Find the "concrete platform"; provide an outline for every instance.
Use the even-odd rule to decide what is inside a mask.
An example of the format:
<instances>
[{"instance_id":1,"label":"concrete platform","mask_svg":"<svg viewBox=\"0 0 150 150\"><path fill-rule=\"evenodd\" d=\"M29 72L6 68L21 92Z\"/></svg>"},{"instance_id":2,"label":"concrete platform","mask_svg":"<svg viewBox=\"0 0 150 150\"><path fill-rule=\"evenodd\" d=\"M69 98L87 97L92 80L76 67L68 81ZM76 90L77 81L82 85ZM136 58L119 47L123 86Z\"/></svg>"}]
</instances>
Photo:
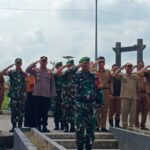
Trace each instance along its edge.
<instances>
[{"instance_id":1,"label":"concrete platform","mask_svg":"<svg viewBox=\"0 0 150 150\"><path fill-rule=\"evenodd\" d=\"M59 133L53 132L55 133L46 133L47 136L53 139L75 139L76 138L75 133L67 133L61 132L63 133ZM95 134L95 138L98 139L113 139L114 138L113 134L109 133L100 133L96 132Z\"/></svg>"},{"instance_id":2,"label":"concrete platform","mask_svg":"<svg viewBox=\"0 0 150 150\"><path fill-rule=\"evenodd\" d=\"M110 149L114 148L113 149L115 148L118 149L118 141L114 139L96 139L93 144L93 149L107 149L105 148ZM58 140L54 140L54 141L68 149L72 149L70 148L76 149L76 143L75 139L56 139Z\"/></svg>"}]
</instances>

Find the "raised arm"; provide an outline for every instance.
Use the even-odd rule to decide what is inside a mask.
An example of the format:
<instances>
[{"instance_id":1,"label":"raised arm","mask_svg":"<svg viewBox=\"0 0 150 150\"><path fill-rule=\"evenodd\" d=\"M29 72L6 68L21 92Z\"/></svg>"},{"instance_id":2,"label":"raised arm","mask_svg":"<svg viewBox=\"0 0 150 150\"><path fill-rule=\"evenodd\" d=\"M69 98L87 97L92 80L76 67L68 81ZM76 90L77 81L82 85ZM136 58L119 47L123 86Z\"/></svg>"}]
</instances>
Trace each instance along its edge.
<instances>
[{"instance_id":1,"label":"raised arm","mask_svg":"<svg viewBox=\"0 0 150 150\"><path fill-rule=\"evenodd\" d=\"M8 70L14 66L14 64L11 65L2 70L2 74L4 75L8 75Z\"/></svg>"},{"instance_id":2,"label":"raised arm","mask_svg":"<svg viewBox=\"0 0 150 150\"><path fill-rule=\"evenodd\" d=\"M137 65L133 66L132 71L137 68L139 64L135 64Z\"/></svg>"},{"instance_id":3,"label":"raised arm","mask_svg":"<svg viewBox=\"0 0 150 150\"><path fill-rule=\"evenodd\" d=\"M99 62L99 60L95 62L91 65L91 69L95 67Z\"/></svg>"},{"instance_id":4,"label":"raised arm","mask_svg":"<svg viewBox=\"0 0 150 150\"><path fill-rule=\"evenodd\" d=\"M119 69L118 69L111 75L114 77L120 77L122 76L118 73L122 72L120 71L124 69L126 65L121 66Z\"/></svg>"},{"instance_id":5,"label":"raised arm","mask_svg":"<svg viewBox=\"0 0 150 150\"><path fill-rule=\"evenodd\" d=\"M145 67L136 73L139 75L141 75L145 72L150 72L150 70L148 70L146 69L150 68L150 65L149 65Z\"/></svg>"},{"instance_id":6,"label":"raised arm","mask_svg":"<svg viewBox=\"0 0 150 150\"><path fill-rule=\"evenodd\" d=\"M36 67L36 64L40 62L39 60L35 62L31 64L31 65L27 67L26 72L30 74L34 75L36 70L35 71Z\"/></svg>"},{"instance_id":7,"label":"raised arm","mask_svg":"<svg viewBox=\"0 0 150 150\"><path fill-rule=\"evenodd\" d=\"M57 75L61 75L63 70L66 68L68 68L69 65L67 64L58 69L56 73Z\"/></svg>"}]
</instances>

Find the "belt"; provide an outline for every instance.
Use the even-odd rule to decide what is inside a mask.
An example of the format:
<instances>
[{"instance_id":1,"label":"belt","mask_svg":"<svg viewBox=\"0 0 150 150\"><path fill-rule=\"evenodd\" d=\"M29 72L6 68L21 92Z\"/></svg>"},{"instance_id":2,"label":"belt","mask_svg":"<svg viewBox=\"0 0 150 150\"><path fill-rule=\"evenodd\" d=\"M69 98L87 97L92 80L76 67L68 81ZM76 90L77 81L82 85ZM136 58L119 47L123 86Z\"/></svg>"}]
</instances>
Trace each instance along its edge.
<instances>
[{"instance_id":1,"label":"belt","mask_svg":"<svg viewBox=\"0 0 150 150\"><path fill-rule=\"evenodd\" d=\"M146 93L146 91L140 91L140 93Z\"/></svg>"},{"instance_id":2,"label":"belt","mask_svg":"<svg viewBox=\"0 0 150 150\"><path fill-rule=\"evenodd\" d=\"M109 90L111 88L102 88L102 90Z\"/></svg>"}]
</instances>

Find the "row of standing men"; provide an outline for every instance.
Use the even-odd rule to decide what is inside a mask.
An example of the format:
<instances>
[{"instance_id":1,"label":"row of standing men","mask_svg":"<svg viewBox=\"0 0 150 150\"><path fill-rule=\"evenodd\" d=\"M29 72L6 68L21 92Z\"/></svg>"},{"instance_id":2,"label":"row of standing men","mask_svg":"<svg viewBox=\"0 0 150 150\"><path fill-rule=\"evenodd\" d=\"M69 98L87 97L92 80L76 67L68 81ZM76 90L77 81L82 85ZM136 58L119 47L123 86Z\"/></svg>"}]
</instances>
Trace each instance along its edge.
<instances>
[{"instance_id":1,"label":"row of standing men","mask_svg":"<svg viewBox=\"0 0 150 150\"><path fill-rule=\"evenodd\" d=\"M71 123L69 118L71 118L71 120L75 120L76 124L76 136L78 149L83 149L84 142L86 145L86 150L92 150L92 144L94 139L95 117L95 107L100 107L102 99L96 99L96 93L99 80L95 76L94 74L90 72L90 57L84 57L80 59L78 66L74 66L74 60L69 60L66 65L61 68L57 72L58 76L64 75L64 79L67 81L63 88L65 89L64 91L66 98L64 98L66 102L63 106L65 111L64 115L65 117L64 123ZM33 123L32 127L36 127L39 131L44 132L50 132L47 128L48 113L50 98L57 96L55 85L55 79L54 75L51 70L47 68L47 57L42 56L39 61L34 62L27 68L25 73L21 68L22 64L22 59L20 58L15 59L15 63L9 66L2 71L0 75L5 75L9 76L10 80L10 86L9 93L10 101L11 115L12 131L17 127L21 128L23 123L24 109L24 103L28 103L28 98L26 102L26 87L27 73L34 76L35 82L33 90L32 95L27 94L27 97L33 98L32 112L29 113L32 115L32 123ZM70 117L67 117L71 114L67 111L72 112L72 104L70 105L71 98L68 96L71 96L73 101L73 110L77 111L73 113L73 117L76 113L75 118ZM63 68L67 67L69 69L63 73L62 72ZM17 67L12 70L8 70L15 65ZM85 129L87 130L85 140L84 139ZM76 74L79 68L81 68L81 72ZM39 62L40 66L38 69L36 66ZM68 72L70 75L70 79L68 82ZM27 126L28 121L25 120L25 126ZM75 83L74 85L69 81L73 78L72 82ZM74 121L73 123L73 127L72 131L75 131L74 126ZM72 84L74 88L69 89L69 86L72 87ZM72 76L76 76L74 79ZM25 113L25 118L27 115ZM70 89L71 95L69 92ZM74 99L76 96L76 100Z\"/></svg>"},{"instance_id":2,"label":"row of standing men","mask_svg":"<svg viewBox=\"0 0 150 150\"><path fill-rule=\"evenodd\" d=\"M90 71L94 73L99 80L97 88L97 95L100 101L101 108L96 109L97 113L97 129L103 132L109 132L106 128L107 116L108 115L109 126L113 126L120 127L120 115L122 111L122 127L125 128L130 127L134 127L139 128L143 130L149 130L146 127L146 121L150 106L150 71L148 70L149 66L144 67L144 62L142 61L138 62L138 64L134 66L130 63L128 63L119 68L117 64L112 65L111 71L105 68L105 58L100 56L95 63L90 63ZM55 129L59 131L59 123L61 124L62 121L64 121L65 132L68 132L68 123L70 122L71 127L70 131L74 131L73 120L74 116L74 112L73 108L68 108L67 104L73 107L73 102L74 98L71 92L74 89L75 73L69 75L66 71L66 76L58 76L56 73L56 87L60 87L57 90L59 94L54 101L57 103L54 107L54 113ZM62 67L62 63L60 62L56 64L58 72L67 66ZM60 106L66 107L67 113L60 113ZM63 86L64 82L69 82L70 82L67 90L65 90L65 86ZM120 72L125 68L125 73ZM138 120L141 113L141 121ZM63 120L63 114L66 115ZM68 95L64 92L68 91ZM129 115L129 121L127 120ZM137 71L133 70L137 69ZM70 98L70 103L69 101Z\"/></svg>"},{"instance_id":3,"label":"row of standing men","mask_svg":"<svg viewBox=\"0 0 150 150\"><path fill-rule=\"evenodd\" d=\"M100 56L94 64L90 64L90 60L87 56L82 58L78 66L74 66L74 60L70 60L63 67L61 62L56 64L56 70L54 74L46 67L47 63L47 57L43 56L40 60L29 66L26 71L35 77L35 83L32 94L28 94L28 99L31 99L32 95L34 95L33 102L34 106L30 105L33 114L29 113L32 117L33 127L37 127L39 131L48 132L47 125L47 115L49 107L49 97L55 97L52 101L55 126L56 130L60 129L59 124L61 125L61 129L64 129L65 133L69 131L69 123L70 125L70 131L75 131L75 124L77 128L76 132L77 134L77 144L82 150L84 133L83 130L88 123L86 139L88 147L91 147L91 144L94 139L94 124L91 123L94 121L94 110L97 111L97 127L103 132L107 132L106 125L108 111L109 109L109 122L110 126L113 126L113 116L115 113L115 126L120 128L120 113L122 110L122 126L125 128L134 126L142 129L147 130L146 126L145 126L147 114L149 109L150 81L150 74L148 68L150 66L144 67L144 62L139 62L139 64L133 67L133 65L129 63L119 68L115 63L112 67L112 72L106 69L105 68L105 58ZM2 74L10 76L10 91L12 115L11 120L13 128L16 127L16 122L18 123L18 127L22 127L23 117L23 107L22 99L25 97L24 93L25 89L24 85L26 78L23 77L28 76L21 70L22 59L18 58L15 60L16 70L8 71L13 65L8 67L2 71ZM142 111L142 119L139 125L139 112ZM127 70L124 74L119 72L123 69ZM36 68L36 63L40 63L40 68ZM138 71L133 73L134 68L137 67ZM130 113L129 126L128 123L128 116ZM66 68L68 69L64 72L62 71ZM81 72L78 68L82 68ZM26 119L24 124L27 124ZM28 110L27 112L25 116L28 114Z\"/></svg>"}]
</instances>

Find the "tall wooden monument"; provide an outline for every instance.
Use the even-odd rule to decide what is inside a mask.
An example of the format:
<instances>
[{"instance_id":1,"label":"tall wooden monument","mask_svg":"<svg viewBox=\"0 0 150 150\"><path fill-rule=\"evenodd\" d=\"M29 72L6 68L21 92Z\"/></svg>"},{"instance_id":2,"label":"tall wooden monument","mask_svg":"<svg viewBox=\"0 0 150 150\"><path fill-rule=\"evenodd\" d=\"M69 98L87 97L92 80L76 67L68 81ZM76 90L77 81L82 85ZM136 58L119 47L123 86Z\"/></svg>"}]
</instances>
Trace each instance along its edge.
<instances>
[{"instance_id":1,"label":"tall wooden monument","mask_svg":"<svg viewBox=\"0 0 150 150\"><path fill-rule=\"evenodd\" d=\"M143 39L137 39L137 45L135 45L127 47L121 47L121 42L116 42L116 46L117 47L113 48L114 53L115 51L115 56L116 64L120 66L121 66L121 54L122 52L126 52L137 51L137 63L142 60L143 60L143 51L146 47L146 45L143 45Z\"/></svg>"}]
</instances>

